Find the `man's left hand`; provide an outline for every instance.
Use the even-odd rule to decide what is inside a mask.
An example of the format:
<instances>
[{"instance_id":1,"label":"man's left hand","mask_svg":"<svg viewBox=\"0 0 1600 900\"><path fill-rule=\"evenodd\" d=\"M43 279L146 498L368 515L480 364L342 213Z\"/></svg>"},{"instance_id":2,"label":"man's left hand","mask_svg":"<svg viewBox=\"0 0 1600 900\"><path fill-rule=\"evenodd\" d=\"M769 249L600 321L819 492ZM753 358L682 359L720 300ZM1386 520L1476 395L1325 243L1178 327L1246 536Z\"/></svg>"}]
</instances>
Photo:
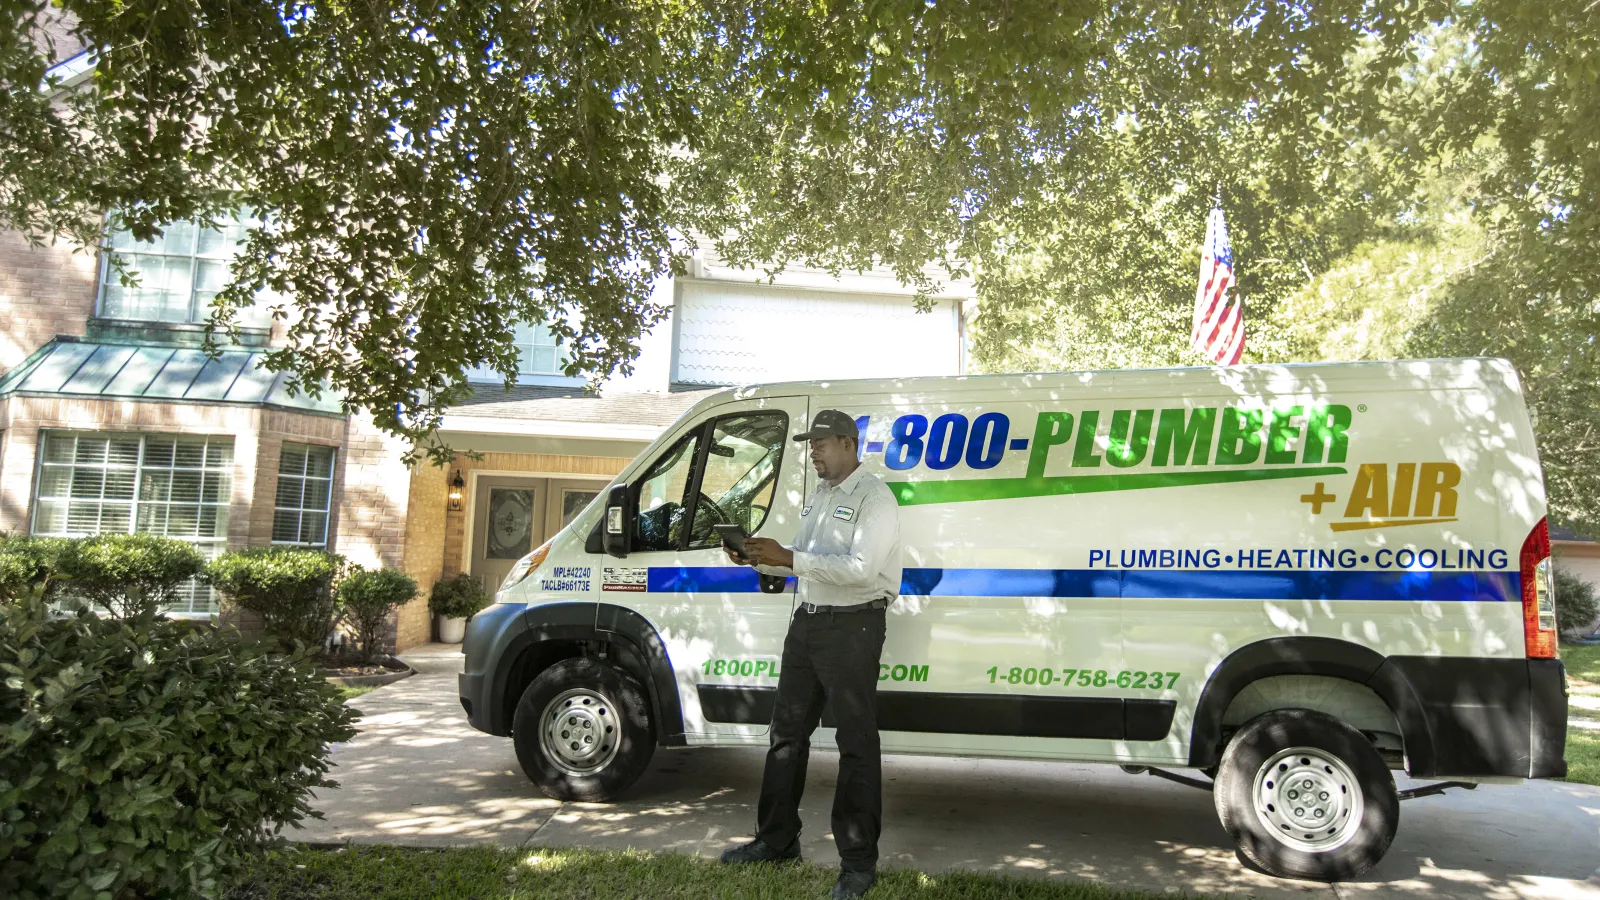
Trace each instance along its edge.
<instances>
[{"instance_id":1,"label":"man's left hand","mask_svg":"<svg viewBox=\"0 0 1600 900\"><path fill-rule=\"evenodd\" d=\"M748 537L744 541L746 559L751 560L753 564L780 567L792 567L794 559L793 552L772 539Z\"/></svg>"}]
</instances>

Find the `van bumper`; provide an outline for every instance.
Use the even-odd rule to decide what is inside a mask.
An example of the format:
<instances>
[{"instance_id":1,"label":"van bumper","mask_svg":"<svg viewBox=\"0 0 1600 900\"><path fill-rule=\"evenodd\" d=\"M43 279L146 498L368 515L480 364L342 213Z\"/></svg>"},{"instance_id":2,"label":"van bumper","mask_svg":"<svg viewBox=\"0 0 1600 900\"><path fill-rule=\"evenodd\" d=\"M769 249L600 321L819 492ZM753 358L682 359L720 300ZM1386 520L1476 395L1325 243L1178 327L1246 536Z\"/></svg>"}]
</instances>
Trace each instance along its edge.
<instances>
[{"instance_id":1,"label":"van bumper","mask_svg":"<svg viewBox=\"0 0 1600 900\"><path fill-rule=\"evenodd\" d=\"M1564 752L1567 721L1567 696L1563 665L1559 660L1389 656L1369 682L1396 709L1404 734L1409 775L1431 777L1506 776L1528 778L1558 778L1566 775Z\"/></svg>"},{"instance_id":2,"label":"van bumper","mask_svg":"<svg viewBox=\"0 0 1600 900\"><path fill-rule=\"evenodd\" d=\"M525 616L526 606L522 604L494 604L477 613L469 620L463 644L465 659L464 671L458 676L458 693L469 723L474 729L499 736L510 735L510 723L494 701L494 675L501 667L503 658L519 634L526 630Z\"/></svg>"}]
</instances>

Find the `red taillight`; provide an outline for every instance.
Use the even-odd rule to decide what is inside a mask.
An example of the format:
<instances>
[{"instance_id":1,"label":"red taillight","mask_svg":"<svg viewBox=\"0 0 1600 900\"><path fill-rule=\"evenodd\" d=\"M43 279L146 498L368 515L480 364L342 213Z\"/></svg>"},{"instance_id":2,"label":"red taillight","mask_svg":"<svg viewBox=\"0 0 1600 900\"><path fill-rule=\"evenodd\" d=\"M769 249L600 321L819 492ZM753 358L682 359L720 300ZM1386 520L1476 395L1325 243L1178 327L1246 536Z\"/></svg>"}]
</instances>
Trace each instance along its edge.
<instances>
[{"instance_id":1,"label":"red taillight","mask_svg":"<svg viewBox=\"0 0 1600 900\"><path fill-rule=\"evenodd\" d=\"M1524 618L1526 657L1556 659L1558 643L1555 616L1555 602L1550 558L1551 548L1546 518L1541 518L1528 535L1521 549L1520 562L1521 587Z\"/></svg>"}]
</instances>

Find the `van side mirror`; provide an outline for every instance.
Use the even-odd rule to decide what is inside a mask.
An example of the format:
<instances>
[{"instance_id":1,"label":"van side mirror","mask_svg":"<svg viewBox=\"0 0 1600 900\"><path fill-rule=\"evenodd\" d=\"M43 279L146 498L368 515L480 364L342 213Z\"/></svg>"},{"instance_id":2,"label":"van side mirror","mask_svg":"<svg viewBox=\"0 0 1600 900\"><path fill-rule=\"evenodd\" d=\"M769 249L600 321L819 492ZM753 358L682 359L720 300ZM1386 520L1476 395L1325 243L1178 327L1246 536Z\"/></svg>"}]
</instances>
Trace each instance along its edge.
<instances>
[{"instance_id":1,"label":"van side mirror","mask_svg":"<svg viewBox=\"0 0 1600 900\"><path fill-rule=\"evenodd\" d=\"M628 484L620 484L612 487L609 491L604 515L600 524L603 552L618 558L624 558L628 555L629 545L629 536L632 530L632 519L630 507L630 492Z\"/></svg>"}]
</instances>

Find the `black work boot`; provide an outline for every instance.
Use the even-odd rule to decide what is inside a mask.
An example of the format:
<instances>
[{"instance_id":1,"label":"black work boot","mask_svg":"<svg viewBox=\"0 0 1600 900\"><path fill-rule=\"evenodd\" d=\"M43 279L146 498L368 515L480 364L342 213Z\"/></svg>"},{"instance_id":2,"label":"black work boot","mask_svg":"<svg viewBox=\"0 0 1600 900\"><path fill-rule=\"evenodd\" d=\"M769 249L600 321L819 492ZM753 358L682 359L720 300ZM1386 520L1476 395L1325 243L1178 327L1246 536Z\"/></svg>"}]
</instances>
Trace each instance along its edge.
<instances>
[{"instance_id":1,"label":"black work boot","mask_svg":"<svg viewBox=\"0 0 1600 900\"><path fill-rule=\"evenodd\" d=\"M793 842L788 848L781 850L774 849L761 840L757 839L726 850L721 857L721 862L725 864L738 864L788 861L801 859L798 841Z\"/></svg>"},{"instance_id":2,"label":"black work boot","mask_svg":"<svg viewBox=\"0 0 1600 900\"><path fill-rule=\"evenodd\" d=\"M876 881L875 870L859 871L842 870L838 879L831 893L832 900L854 900L863 896L873 887Z\"/></svg>"}]
</instances>

